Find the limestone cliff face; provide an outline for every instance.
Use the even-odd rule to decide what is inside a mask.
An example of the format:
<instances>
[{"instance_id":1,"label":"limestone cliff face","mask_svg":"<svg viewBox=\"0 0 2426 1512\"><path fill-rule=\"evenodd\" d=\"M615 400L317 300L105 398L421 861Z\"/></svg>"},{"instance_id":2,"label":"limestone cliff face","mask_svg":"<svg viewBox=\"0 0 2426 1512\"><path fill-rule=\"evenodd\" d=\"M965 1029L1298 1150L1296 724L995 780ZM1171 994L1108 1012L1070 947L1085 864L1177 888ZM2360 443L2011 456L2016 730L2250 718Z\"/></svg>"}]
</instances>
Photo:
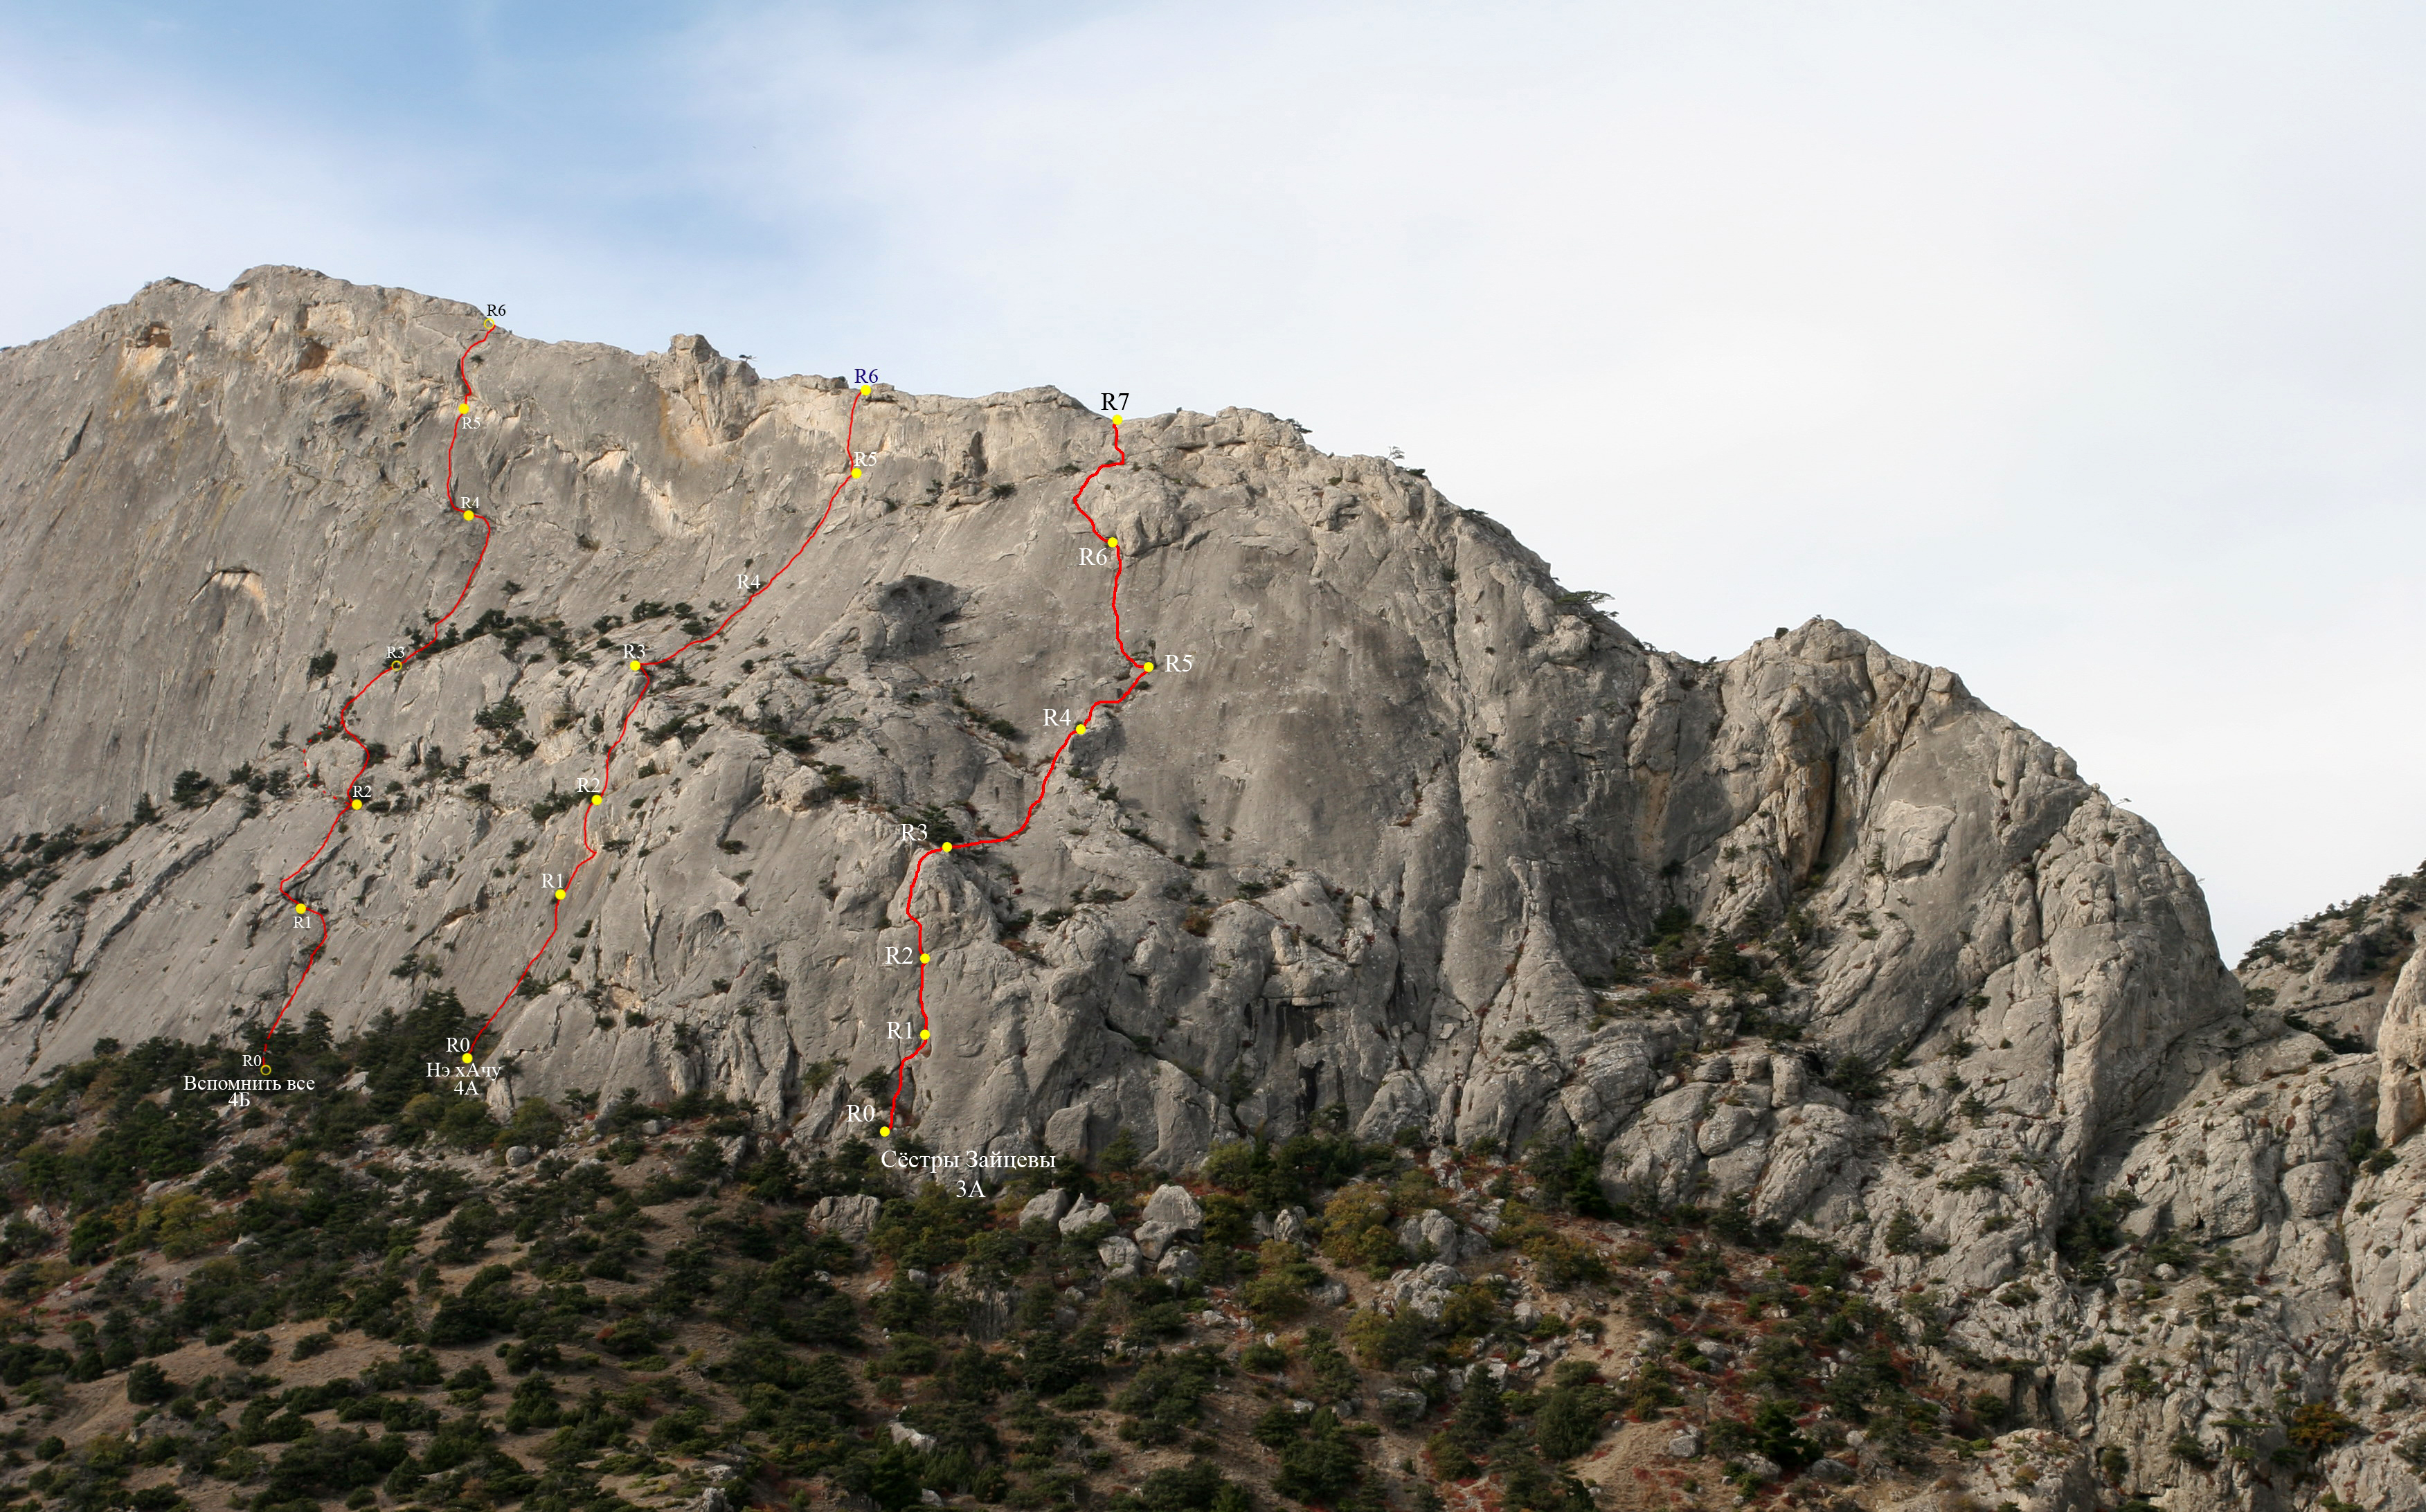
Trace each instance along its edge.
<instances>
[{"instance_id":1,"label":"limestone cliff face","mask_svg":"<svg viewBox=\"0 0 2426 1512\"><path fill-rule=\"evenodd\" d=\"M2129 1456L2125 1487L2173 1508L2301 1504L2322 1484L2367 1505L2421 1505L2387 1370L2419 1354L2417 1129L2426 1118L2426 995L2406 883L2254 954L2241 984L2222 967L2194 879L2061 752L1978 703L1956 679L1818 619L1716 665L1659 652L1559 585L1505 530L1386 461L1319 454L1286 422L1232 410L1132 419L1087 502L1124 546L1123 629L1162 669L1077 742L1021 840L930 860L920 883L934 1038L904 1105L931 1148L1087 1151L1125 1129L1165 1166L1242 1134L1286 1134L1339 1107L1368 1137L1586 1145L1613 1196L1745 1206L1867 1254L1936 1354L2035 1421ZM370 802L298 887L332 916L331 943L294 1006L348 1025L445 989L485 1015L546 933L552 882L577 855L578 796L638 684L622 647L671 650L792 555L856 452L865 454L824 532L724 637L692 651L639 707L559 937L496 1021L502 1099L562 1088L726 1091L804 1147L849 1136L913 1021L906 825L933 841L1005 833L1026 812L1064 715L1120 685L1108 580L1069 494L1115 448L1109 421L1048 389L947 400L818 378L767 380L692 336L654 356L498 334L477 349L456 485L498 523L450 643L372 690L351 722L384 749ZM438 496L469 306L266 267L217 294L171 281L0 361L0 713L15 760L0 778L0 1049L17 1079L113 1038L232 1036L262 1023L292 989L309 938L276 893L324 829L354 748L310 739L398 643L416 643L470 572L480 535ZM2352 1402L2366 1403L2305 1478L2275 1459L2291 1402Z\"/></svg>"},{"instance_id":2,"label":"limestone cliff face","mask_svg":"<svg viewBox=\"0 0 2426 1512\"><path fill-rule=\"evenodd\" d=\"M1664 907L1752 940L1797 921L1797 969L1763 1001L1814 1052L1931 1061L1960 1037L1997 1045L1994 1142L2029 1140L2058 1202L2087 1144L2229 994L2191 878L2054 749L1978 704L1955 679L1819 620L1715 667L1654 651L1558 585L1504 530L1388 463L1317 453L1285 422L1239 410L1137 419L1089 504L1126 545L1123 623L1169 669L1085 737L1022 841L930 865L935 1055L914 1073L917 1126L936 1145L1098 1144L1124 1126L1168 1161L1342 1103L1370 1131L1519 1143L1540 1133L1608 1145L1611 1180L1674 1194L1742 1187L1766 1214L1858 1223L1874 1171L1847 1109L1790 1100L1808 1075L1681 1082L1739 1026L1728 994L1650 1009L1594 988ZM225 1034L284 999L308 932L276 910L275 880L311 850L353 748L298 744L456 595L479 538L438 495L468 307L273 267L215 294L172 282L6 359L8 711L19 760L0 802L8 832L103 838L186 771L283 778L286 796L227 786L96 856L58 855L9 898L0 1012L22 1068L147 1033ZM717 1085L813 1137L847 1129L850 1082L898 1054L907 1003L904 820L976 836L1011 829L1033 792L1047 719L1116 685L1107 576L1067 500L1078 474L1114 458L1110 423L1049 390L950 401L880 389L860 408L851 447L870 455L825 533L746 617L647 700L600 827L613 853L578 884L568 932L498 1024L522 1087ZM570 868L579 815L530 812L588 778L635 682L617 646L667 650L791 554L842 470L852 391L837 379L765 380L692 337L649 358L497 335L477 351L457 482L499 525L457 626L509 620L380 684L351 716L386 751L377 796L301 887L332 908L332 942L297 1005L348 1024L442 984L485 1012L546 931L547 877ZM1758 1115L1706 1146L1710 1100Z\"/></svg>"}]
</instances>

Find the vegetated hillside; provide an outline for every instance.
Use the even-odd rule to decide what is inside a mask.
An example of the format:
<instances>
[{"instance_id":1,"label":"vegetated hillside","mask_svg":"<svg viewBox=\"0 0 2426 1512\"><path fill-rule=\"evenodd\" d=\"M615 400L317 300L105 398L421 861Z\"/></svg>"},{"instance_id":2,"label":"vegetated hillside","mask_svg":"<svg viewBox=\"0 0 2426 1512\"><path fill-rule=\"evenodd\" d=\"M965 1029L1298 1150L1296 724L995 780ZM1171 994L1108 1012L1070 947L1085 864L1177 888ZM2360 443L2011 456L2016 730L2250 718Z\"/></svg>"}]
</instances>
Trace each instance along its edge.
<instances>
[{"instance_id":1,"label":"vegetated hillside","mask_svg":"<svg viewBox=\"0 0 2426 1512\"><path fill-rule=\"evenodd\" d=\"M1040 1173L979 1197L950 1179L912 1187L858 1142L802 1162L704 1093L656 1108L630 1100L524 1101L502 1128L477 1100L424 1092L420 1047L461 1025L445 995L340 1047L315 1023L279 1071L358 1089L265 1097L250 1110L161 1086L236 1072L233 1060L158 1041L62 1068L0 1110L19 1214L6 1225L4 1498L68 1508L574 1507L952 1504L1175 1512L1267 1508L1736 1506L1744 1496L1884 1504L1931 1483L2008 1497L2090 1482L2090 1464L2060 1437L2011 1431L2012 1395L1924 1377L1915 1355L1938 1325L1927 1299L1892 1310L1870 1298L1847 1256L1721 1207L1611 1212L1586 1160L1554 1148L1505 1164L1492 1152L1358 1143L1333 1118L1280 1145L1227 1144L1182 1188L1117 1136L1090 1169Z\"/></svg>"}]
</instances>

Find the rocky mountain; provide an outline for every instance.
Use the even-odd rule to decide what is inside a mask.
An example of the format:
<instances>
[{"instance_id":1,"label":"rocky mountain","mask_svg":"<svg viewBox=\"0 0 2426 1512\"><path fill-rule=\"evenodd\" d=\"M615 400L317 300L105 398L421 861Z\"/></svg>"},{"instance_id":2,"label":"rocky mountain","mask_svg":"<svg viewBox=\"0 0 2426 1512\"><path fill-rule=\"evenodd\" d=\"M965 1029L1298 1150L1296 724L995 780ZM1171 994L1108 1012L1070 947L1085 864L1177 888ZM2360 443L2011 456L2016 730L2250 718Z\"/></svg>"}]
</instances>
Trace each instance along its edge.
<instances>
[{"instance_id":1,"label":"rocky mountain","mask_svg":"<svg viewBox=\"0 0 2426 1512\"><path fill-rule=\"evenodd\" d=\"M1125 683L1110 571L1071 494L1118 459L1110 419L1049 389L968 400L763 377L678 336L662 355L493 335L463 358L476 422L452 443L469 523L442 497L460 393L454 368L484 322L472 306L266 267L217 293L169 281L0 362L0 641L12 748L0 787L0 1042L19 1081L79 1061L105 1039L259 1044L317 933L278 896L332 815L354 748L322 738L348 697L444 618L443 645L379 682L347 716L380 755L364 807L294 886L331 920L328 948L295 996L340 1036L457 1003L484 1020L492 1100L719 1095L801 1160L868 1133L915 1027L915 935L924 920L930 1053L911 1062L898 1139L956 1157L1080 1162L1120 1146L1169 1172L1229 1145L1343 1130L1367 1143L1556 1159L1627 1211L1730 1214L1823 1238L1916 1324L1914 1346L2014 1418L2061 1434L2068 1465L2027 1497L2042 1505L2421 1504L2406 1440L2407 1289L2418 1280L2402 1142L2426 1118L2426 1059L2405 888L2224 970L2195 883L2145 825L1950 674L1823 619L1719 664L1659 651L1565 588L1499 525L1444 499L1418 472L1324 455L1295 426L1248 410L1127 418L1124 464L1085 496L1121 549L1125 644L1157 670L1076 739L1018 841L930 858L910 900L910 868L927 844L1004 834L1019 824L1074 711ZM585 798L639 684L629 645L655 658L709 629L796 551L841 483L833 517L729 632L684 653L633 715L602 803ZM518 991L587 818L604 854L566 891L563 928Z\"/></svg>"}]
</instances>

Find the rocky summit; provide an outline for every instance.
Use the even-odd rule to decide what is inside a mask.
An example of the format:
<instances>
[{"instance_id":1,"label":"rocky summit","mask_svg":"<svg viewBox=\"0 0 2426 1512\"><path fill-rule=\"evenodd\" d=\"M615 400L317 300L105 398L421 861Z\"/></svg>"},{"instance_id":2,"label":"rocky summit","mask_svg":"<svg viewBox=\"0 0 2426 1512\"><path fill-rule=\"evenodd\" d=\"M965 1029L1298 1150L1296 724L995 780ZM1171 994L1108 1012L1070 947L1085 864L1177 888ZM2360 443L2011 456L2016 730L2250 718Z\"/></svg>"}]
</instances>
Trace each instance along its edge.
<instances>
[{"instance_id":1,"label":"rocky summit","mask_svg":"<svg viewBox=\"0 0 2426 1512\"><path fill-rule=\"evenodd\" d=\"M1118 1288L1159 1287L1212 1320L1265 1281L1339 1313L1381 1386L1334 1373L1306 1423L1383 1409L1417 1426L1491 1361L1537 1420L1561 1391L1570 1419L1659 1424L1642 1474L1509 1480L1480 1408L1410 1479L1257 1481L1284 1500L1464 1495L1711 1506L1770 1494L1871 1505L2420 1507L2419 1176L2405 1161L2426 1115L2426 986L2413 952L2426 880L2403 877L2224 967L2195 879L2060 750L1979 703L1957 678L1817 619L1716 663L1662 652L1415 470L1313 449L1297 425L1249 410L1112 418L1049 388L946 399L853 377L766 378L693 335L655 355L522 339L464 304L266 266L216 293L171 281L0 360L0 712L15 759L0 776L0 1078L78 1136L70 1084L170 1111L246 1080L280 1120L360 1104L315 1160L412 1125L396 1065L465 1116L455 1140L526 1186L590 1137L712 1107L677 1184L709 1190L754 1160L829 1273L921 1201L994 1202L1059 1288L1019 1301L1041 1328ZM1591 1287L1649 1342L1561 1362L1542 1347L1577 1327L1549 1283ZM238 1214L261 1200L228 1135L151 1173ZM40 1205L40 1139L15 1157L14 1254L82 1232L73 1195ZM1853 1369L1856 1334L1910 1376L1891 1424L1811 1385ZM1817 1289L1868 1308L1816 1357L1757 1362ZM959 1284L962 1247L879 1247L892 1287ZM163 1198L120 1181L87 1197L129 1206L81 1260L97 1267ZM1461 1333L1478 1279L1515 1264L1528 1279ZM1688 1364L1691 1392L1644 1385L1660 1350ZM429 1333L396 1286L384 1340ZM1237 1207L1230 1253L1204 1238L1215 1198ZM896 1422L920 1465L963 1452ZM1334 1151L1258 1188L1255 1161ZM1675 1295L1732 1297L1679 1334ZM922 1489L977 1495L966 1466ZM1076 1497L993 1478L994 1496Z\"/></svg>"}]
</instances>

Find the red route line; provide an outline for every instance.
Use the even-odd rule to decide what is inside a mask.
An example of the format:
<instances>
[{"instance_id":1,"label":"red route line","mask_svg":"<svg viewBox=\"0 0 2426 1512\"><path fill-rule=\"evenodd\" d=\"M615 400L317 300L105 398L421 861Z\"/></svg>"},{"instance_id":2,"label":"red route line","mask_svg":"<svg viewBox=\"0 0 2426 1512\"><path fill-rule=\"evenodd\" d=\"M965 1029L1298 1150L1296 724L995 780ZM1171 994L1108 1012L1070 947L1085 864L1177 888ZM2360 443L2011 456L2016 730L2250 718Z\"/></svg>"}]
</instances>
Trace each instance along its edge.
<instances>
[{"instance_id":1,"label":"red route line","mask_svg":"<svg viewBox=\"0 0 2426 1512\"><path fill-rule=\"evenodd\" d=\"M269 1040L296 999L329 939L329 920L324 912L293 896L287 888L322 857L348 812L353 790L371 764L367 744L345 723L354 704L381 680L430 648L437 640L437 632L463 603L477 574L493 534L493 523L485 515L477 517L485 531L477 555L454 603L430 626L429 637L402 657L392 659L371 679L355 691L341 707L336 719L337 730L363 750L363 762L337 800L338 812L318 845L301 864L279 882L280 896L319 923L319 934L290 993L265 1034L264 1055L266 1060ZM473 395L465 365L471 351L484 343L496 328L490 320L481 332L459 353L458 375L462 395L452 424L446 450L445 496L449 512L459 509L453 489L454 458L463 413Z\"/></svg>"},{"instance_id":2,"label":"red route line","mask_svg":"<svg viewBox=\"0 0 2426 1512\"><path fill-rule=\"evenodd\" d=\"M1119 603L1120 579L1124 558L1117 539L1108 537L1081 502L1084 492L1104 471L1129 464L1119 438L1120 418L1114 417L1112 440L1118 461L1100 464L1087 475L1072 497L1073 507L1088 524L1092 532L1115 554L1110 600L1116 647L1132 670L1129 682L1116 697L1096 700L1063 739L1044 767L1036 793L1016 829L991 838L949 843L923 851L914 861L903 910L915 928L917 964L917 1002L921 1036L915 1046L899 1060L883 1134L889 1135L898 1123L898 1104L910 1062L931 1053L929 1015L925 994L928 957L924 944L923 922L912 908L926 860L947 851L1008 843L1027 830L1069 745L1100 710L1124 703L1153 667L1127 651L1121 628Z\"/></svg>"},{"instance_id":3,"label":"red route line","mask_svg":"<svg viewBox=\"0 0 2426 1512\"><path fill-rule=\"evenodd\" d=\"M550 946L560 929L562 906L581 870L600 854L589 839L590 810L602 804L608 786L614 756L627 735L632 717L654 685L654 668L669 665L689 649L718 637L761 595L770 588L817 539L851 475L849 465L857 409L865 388L854 393L846 424L844 477L835 484L816 523L790 557L709 632L686 643L661 657L639 663L643 684L625 709L616 737L606 749L599 789L589 803L580 804L582 818L580 840L585 853L551 898L551 925L548 935L509 988L503 999L472 1038L470 1050L476 1053L480 1039L486 1036ZM474 1057L468 1053L462 1058L468 1062Z\"/></svg>"}]
</instances>

